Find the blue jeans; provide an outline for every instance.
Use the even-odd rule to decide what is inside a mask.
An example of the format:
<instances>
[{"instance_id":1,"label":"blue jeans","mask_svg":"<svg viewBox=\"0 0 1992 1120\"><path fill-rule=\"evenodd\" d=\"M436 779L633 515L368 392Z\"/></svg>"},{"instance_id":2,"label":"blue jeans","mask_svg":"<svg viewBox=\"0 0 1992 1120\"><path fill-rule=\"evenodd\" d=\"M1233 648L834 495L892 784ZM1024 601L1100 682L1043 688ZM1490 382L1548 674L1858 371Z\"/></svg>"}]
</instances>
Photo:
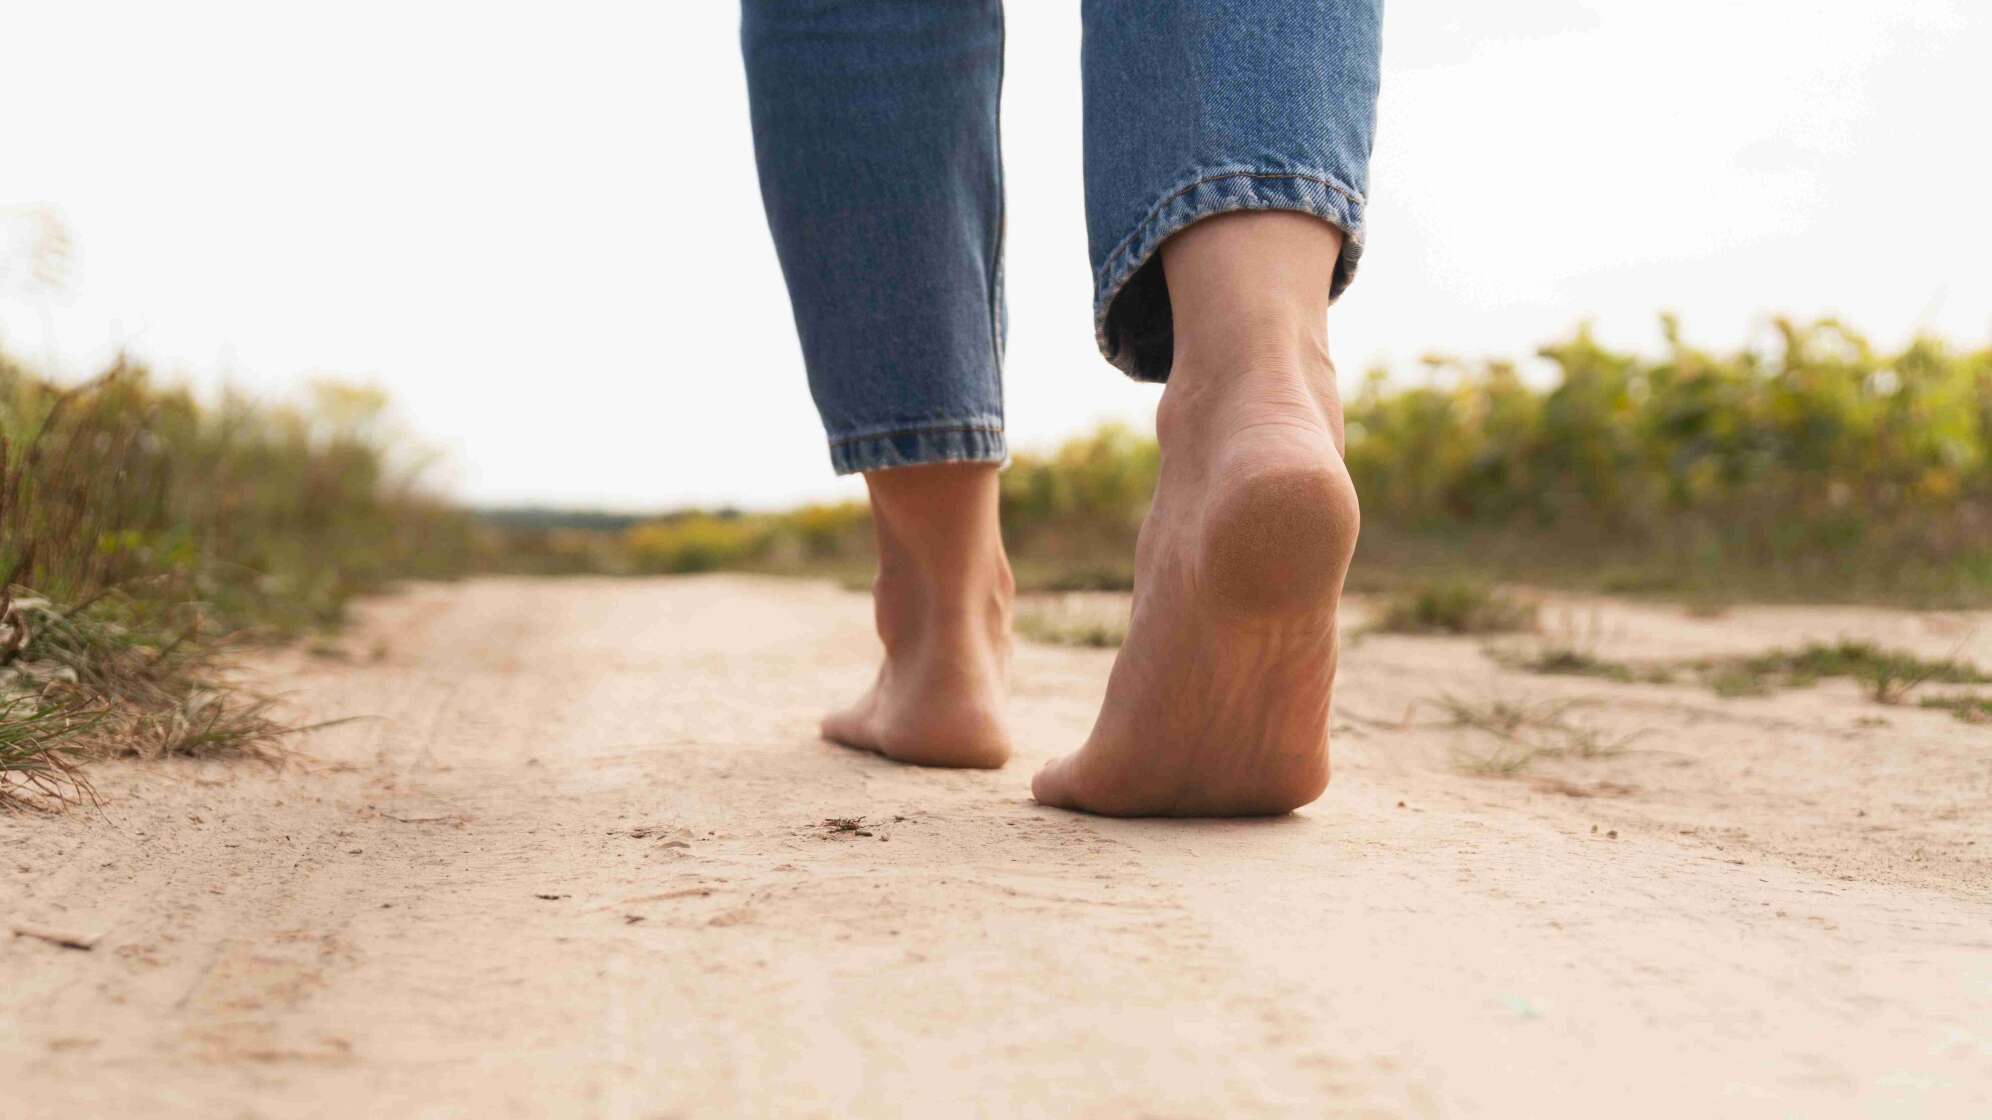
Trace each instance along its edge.
<instances>
[{"instance_id":1,"label":"blue jeans","mask_svg":"<svg viewBox=\"0 0 1992 1120\"><path fill-rule=\"evenodd\" d=\"M1001 372L1005 315L1002 297L1003 192L998 117L1004 46L1001 0L743 0L742 37L762 195L789 291L812 391L838 473L947 461L1000 461L1005 457ZM1364 201L1377 98L1382 0L1082 0L1086 195L1097 342L1105 358L1136 379L1166 381L1174 352L1170 301L1157 250L1167 238L1203 217L1238 210L1291 210L1317 215L1345 232L1330 296L1349 284L1362 248Z\"/></svg>"}]
</instances>

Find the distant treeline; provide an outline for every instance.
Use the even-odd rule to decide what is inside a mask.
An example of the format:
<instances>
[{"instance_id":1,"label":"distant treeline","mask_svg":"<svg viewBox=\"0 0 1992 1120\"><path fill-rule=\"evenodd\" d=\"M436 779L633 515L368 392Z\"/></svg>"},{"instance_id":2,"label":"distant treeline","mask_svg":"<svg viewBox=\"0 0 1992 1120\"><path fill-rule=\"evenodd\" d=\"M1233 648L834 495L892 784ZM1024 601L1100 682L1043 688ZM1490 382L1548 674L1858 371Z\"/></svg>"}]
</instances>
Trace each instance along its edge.
<instances>
[{"instance_id":1,"label":"distant treeline","mask_svg":"<svg viewBox=\"0 0 1992 1120\"><path fill-rule=\"evenodd\" d=\"M479 521L502 530L578 530L592 532L621 532L654 516L545 507L498 507L476 509L472 512Z\"/></svg>"}]
</instances>

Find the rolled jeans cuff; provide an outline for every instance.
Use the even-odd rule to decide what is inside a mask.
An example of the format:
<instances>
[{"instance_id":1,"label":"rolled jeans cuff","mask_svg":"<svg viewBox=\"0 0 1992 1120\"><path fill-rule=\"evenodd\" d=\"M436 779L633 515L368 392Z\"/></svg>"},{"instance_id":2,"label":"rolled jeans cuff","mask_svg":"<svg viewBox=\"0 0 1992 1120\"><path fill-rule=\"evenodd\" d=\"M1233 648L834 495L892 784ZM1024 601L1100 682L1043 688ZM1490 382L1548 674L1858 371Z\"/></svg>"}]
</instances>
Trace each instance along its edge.
<instances>
[{"instance_id":1,"label":"rolled jeans cuff","mask_svg":"<svg viewBox=\"0 0 1992 1120\"><path fill-rule=\"evenodd\" d=\"M1235 169L1201 174L1165 192L1140 223L1109 253L1096 276L1095 307L1096 342L1104 358L1136 380L1166 382L1173 355L1173 320L1158 250L1169 237L1203 218L1234 211L1283 210L1310 213L1339 228L1345 236L1331 282L1330 299L1338 298L1353 278L1362 250L1364 200L1360 194L1323 172L1303 170Z\"/></svg>"},{"instance_id":2,"label":"rolled jeans cuff","mask_svg":"<svg viewBox=\"0 0 1992 1120\"><path fill-rule=\"evenodd\" d=\"M1007 457L1007 446L1000 418L981 417L960 421L939 421L929 424L831 438L830 453L834 470L841 475L899 467L952 462L1003 462Z\"/></svg>"}]
</instances>

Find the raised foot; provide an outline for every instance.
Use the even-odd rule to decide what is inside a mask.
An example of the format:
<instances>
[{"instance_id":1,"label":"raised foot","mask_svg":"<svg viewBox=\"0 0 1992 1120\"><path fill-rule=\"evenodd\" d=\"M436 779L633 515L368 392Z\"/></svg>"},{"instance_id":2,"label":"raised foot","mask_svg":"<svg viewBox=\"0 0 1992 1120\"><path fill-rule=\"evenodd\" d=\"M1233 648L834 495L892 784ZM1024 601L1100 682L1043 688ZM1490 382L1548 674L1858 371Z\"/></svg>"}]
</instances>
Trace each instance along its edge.
<instances>
[{"instance_id":1,"label":"raised foot","mask_svg":"<svg viewBox=\"0 0 1992 1120\"><path fill-rule=\"evenodd\" d=\"M1048 764L1034 779L1033 794L1043 804L1115 816L1248 816L1286 813L1319 797L1329 781L1328 722L1336 655L1336 609L1357 534L1359 514L1354 490L1326 426L1270 425L1237 432L1219 443L1203 466L1181 462L1172 474L1168 443L1157 499L1143 534L1133 618L1093 733L1080 751Z\"/></svg>"}]
</instances>

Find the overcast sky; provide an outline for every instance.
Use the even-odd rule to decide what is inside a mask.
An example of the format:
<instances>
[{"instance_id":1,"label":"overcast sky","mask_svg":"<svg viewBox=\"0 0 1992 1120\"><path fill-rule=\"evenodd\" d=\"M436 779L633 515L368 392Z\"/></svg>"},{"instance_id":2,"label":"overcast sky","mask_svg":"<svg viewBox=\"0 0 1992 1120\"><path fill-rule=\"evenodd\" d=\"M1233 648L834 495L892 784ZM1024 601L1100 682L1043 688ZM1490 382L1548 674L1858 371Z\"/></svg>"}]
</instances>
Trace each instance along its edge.
<instances>
[{"instance_id":1,"label":"overcast sky","mask_svg":"<svg viewBox=\"0 0 1992 1120\"><path fill-rule=\"evenodd\" d=\"M439 479L470 500L645 508L730 502L761 506L855 491L831 478L756 191L730 0L559 4L336 3L65 3L10 6L0 30L0 232L19 242L32 207L52 207L76 238L72 291L45 315L13 276L0 278L0 346L79 378L122 346L206 387L226 381L277 397L326 372L386 386L407 423L450 459ZM1615 344L1652 348L1657 311L1680 311L1694 340L1724 347L1758 339L1769 314L1841 314L1888 343L1925 328L1977 346L1992 340L1991 6L1975 0L1675 0L1512 0L1508 4L1387 4L1381 117L1363 274L1331 316L1331 338L1346 379L1383 360L1411 376L1426 351L1519 356L1590 317ZM1123 381L1093 351L1081 196L1077 0L1010 0L1004 124L1010 198L1008 399L1013 446L1043 446L1108 416L1148 424L1156 391Z\"/></svg>"}]
</instances>

